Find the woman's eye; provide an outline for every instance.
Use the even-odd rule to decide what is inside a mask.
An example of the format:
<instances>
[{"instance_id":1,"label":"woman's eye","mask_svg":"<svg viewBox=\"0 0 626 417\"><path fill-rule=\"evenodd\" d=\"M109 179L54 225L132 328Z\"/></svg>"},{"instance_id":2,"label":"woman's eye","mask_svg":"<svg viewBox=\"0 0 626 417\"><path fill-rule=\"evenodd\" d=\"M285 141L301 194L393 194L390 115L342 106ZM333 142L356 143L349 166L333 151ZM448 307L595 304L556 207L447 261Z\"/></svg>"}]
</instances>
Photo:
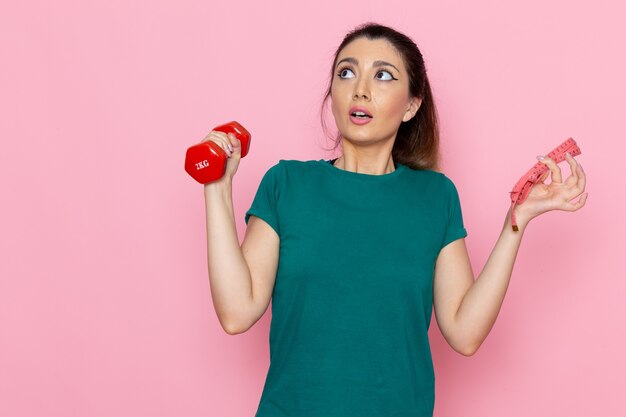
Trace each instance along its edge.
<instances>
[{"instance_id":1,"label":"woman's eye","mask_svg":"<svg viewBox=\"0 0 626 417\"><path fill-rule=\"evenodd\" d=\"M343 71L348 71L353 72L349 69L347 68L344 68L340 69L340 70L338 74L340 78L345 78L341 75L345 72Z\"/></svg>"},{"instance_id":2,"label":"woman's eye","mask_svg":"<svg viewBox=\"0 0 626 417\"><path fill-rule=\"evenodd\" d=\"M378 72L377 75L383 73L384 73L388 74L390 78L383 79L385 80L389 80L394 79L394 78L388 71L382 70Z\"/></svg>"}]
</instances>

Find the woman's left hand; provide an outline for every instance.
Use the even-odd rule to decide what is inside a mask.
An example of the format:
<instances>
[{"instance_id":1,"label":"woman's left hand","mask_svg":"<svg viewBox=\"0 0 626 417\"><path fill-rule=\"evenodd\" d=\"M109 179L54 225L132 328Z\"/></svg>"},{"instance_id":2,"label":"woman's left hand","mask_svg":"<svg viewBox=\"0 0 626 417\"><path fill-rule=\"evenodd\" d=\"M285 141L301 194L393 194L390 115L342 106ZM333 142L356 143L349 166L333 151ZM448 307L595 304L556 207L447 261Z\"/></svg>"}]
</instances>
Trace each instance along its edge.
<instances>
[{"instance_id":1,"label":"woman's left hand","mask_svg":"<svg viewBox=\"0 0 626 417\"><path fill-rule=\"evenodd\" d=\"M575 198L581 195L585 189L586 177L581 165L568 153L566 153L566 159L570 166L571 170L571 175L564 181L562 181L561 170L555 161L547 156L539 161L548 166L549 170L542 175L537 183L533 185L525 201L521 205L516 205L514 209L517 222L525 225L532 219L543 213L553 210L576 211L583 207L587 199L588 193L586 193L579 198L577 202L570 202ZM547 185L544 182L547 177L551 172L551 183Z\"/></svg>"}]
</instances>

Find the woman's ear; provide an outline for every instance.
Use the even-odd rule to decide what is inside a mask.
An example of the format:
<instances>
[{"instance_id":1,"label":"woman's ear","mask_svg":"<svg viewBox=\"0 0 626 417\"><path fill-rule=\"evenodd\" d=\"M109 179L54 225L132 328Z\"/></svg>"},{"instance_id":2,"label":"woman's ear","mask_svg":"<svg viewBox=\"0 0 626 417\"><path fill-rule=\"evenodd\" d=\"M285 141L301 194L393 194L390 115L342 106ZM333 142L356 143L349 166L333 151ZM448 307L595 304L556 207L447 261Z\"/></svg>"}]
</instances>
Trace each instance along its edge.
<instances>
[{"instance_id":1,"label":"woman's ear","mask_svg":"<svg viewBox=\"0 0 626 417\"><path fill-rule=\"evenodd\" d=\"M422 99L418 97L416 97L410 100L409 106L403 118L403 122L406 122L413 118L419 109L421 105L422 101Z\"/></svg>"}]
</instances>

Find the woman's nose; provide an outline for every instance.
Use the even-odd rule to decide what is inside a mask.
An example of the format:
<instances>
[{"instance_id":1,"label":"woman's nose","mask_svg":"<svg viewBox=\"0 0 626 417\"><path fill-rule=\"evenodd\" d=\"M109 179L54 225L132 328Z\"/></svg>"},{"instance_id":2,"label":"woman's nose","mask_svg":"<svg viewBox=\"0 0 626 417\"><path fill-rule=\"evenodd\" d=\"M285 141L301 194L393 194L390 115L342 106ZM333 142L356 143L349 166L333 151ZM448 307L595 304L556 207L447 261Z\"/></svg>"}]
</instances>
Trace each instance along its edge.
<instances>
[{"instance_id":1,"label":"woman's nose","mask_svg":"<svg viewBox=\"0 0 626 417\"><path fill-rule=\"evenodd\" d=\"M361 79L356 83L353 98L358 99L362 95L365 99L369 99L370 96L369 87L366 80L362 79Z\"/></svg>"}]
</instances>

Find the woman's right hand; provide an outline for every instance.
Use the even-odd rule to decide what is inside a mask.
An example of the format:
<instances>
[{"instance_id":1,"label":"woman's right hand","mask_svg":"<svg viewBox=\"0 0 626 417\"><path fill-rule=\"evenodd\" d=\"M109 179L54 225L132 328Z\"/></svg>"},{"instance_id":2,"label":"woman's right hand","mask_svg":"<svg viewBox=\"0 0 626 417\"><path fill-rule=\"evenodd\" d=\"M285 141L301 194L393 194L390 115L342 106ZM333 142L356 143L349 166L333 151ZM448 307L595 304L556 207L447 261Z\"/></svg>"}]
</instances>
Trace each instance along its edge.
<instances>
[{"instance_id":1,"label":"woman's right hand","mask_svg":"<svg viewBox=\"0 0 626 417\"><path fill-rule=\"evenodd\" d=\"M205 187L211 184L220 183L224 182L226 180L231 181L235 174L238 168L239 162L241 158L241 148L242 148L240 140L232 133L227 134L221 131L213 130L200 142L212 141L221 147L227 153L226 169L222 178L205 184Z\"/></svg>"}]
</instances>

